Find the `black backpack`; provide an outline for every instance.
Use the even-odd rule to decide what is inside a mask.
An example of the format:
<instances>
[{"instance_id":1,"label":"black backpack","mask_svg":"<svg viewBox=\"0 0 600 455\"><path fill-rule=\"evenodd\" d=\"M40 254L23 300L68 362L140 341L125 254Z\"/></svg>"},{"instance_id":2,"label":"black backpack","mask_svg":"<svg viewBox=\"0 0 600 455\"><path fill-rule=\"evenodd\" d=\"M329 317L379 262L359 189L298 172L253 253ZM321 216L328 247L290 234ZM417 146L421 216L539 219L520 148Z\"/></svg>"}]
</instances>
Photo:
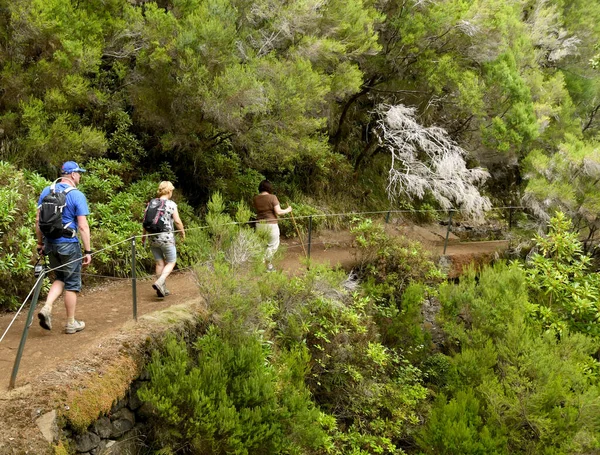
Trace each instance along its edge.
<instances>
[{"instance_id":1,"label":"black backpack","mask_svg":"<svg viewBox=\"0 0 600 455\"><path fill-rule=\"evenodd\" d=\"M164 221L166 210L166 199L154 198L148 204L144 215L143 226L148 233L155 233L166 232L170 230L170 226Z\"/></svg>"},{"instance_id":2,"label":"black backpack","mask_svg":"<svg viewBox=\"0 0 600 455\"><path fill-rule=\"evenodd\" d=\"M56 180L50 187L50 192L43 198L41 203L38 207L39 211L39 215L38 226L44 237L51 239L57 239L61 237L75 237L75 230L69 228L70 223L63 225L62 215L66 204L66 197L69 192L76 189L70 186L63 191L56 191Z\"/></svg>"}]
</instances>

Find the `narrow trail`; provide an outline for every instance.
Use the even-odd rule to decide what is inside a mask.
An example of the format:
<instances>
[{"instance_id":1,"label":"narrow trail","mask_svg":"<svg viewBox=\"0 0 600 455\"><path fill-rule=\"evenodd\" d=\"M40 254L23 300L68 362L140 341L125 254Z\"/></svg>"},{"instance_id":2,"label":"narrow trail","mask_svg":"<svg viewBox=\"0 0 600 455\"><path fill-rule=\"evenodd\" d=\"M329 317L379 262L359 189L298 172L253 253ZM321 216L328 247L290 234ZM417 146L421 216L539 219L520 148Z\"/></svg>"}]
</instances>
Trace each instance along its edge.
<instances>
[{"instance_id":1,"label":"narrow trail","mask_svg":"<svg viewBox=\"0 0 600 455\"><path fill-rule=\"evenodd\" d=\"M87 349L97 346L120 330L123 324L133 319L131 280L119 279L91 289L83 288L78 300L77 318L85 321L87 327L82 332L72 335L64 334L63 327L66 320L64 305L61 299L54 303L52 332L39 327L36 311L29 333L17 379L17 386L25 384L41 374L59 368L63 364L76 359ZM137 280L137 311L138 317L200 296L193 272L175 272L169 277L168 284L172 294L166 298L159 298L151 287L152 279ZM356 260L351 246L352 236L346 232L327 232L314 238L311 248L311 264L324 263L334 267L338 266L350 271ZM0 345L0 390L7 389L28 310L27 305L21 313ZM447 246L447 256L453 257L459 262L471 262L475 256L485 255L506 247L507 242L503 241L459 243L455 241ZM306 270L306 262L301 246L296 239L282 242L285 255L276 265L280 270L290 275L302 273ZM12 318L13 314L5 314L0 317L0 333L4 333ZM431 251L440 255L444 245L429 244ZM38 307L44 302L42 295Z\"/></svg>"},{"instance_id":2,"label":"narrow trail","mask_svg":"<svg viewBox=\"0 0 600 455\"><path fill-rule=\"evenodd\" d=\"M55 301L52 320L53 330L49 331L42 329L39 325L36 311L29 333L17 378L17 386L22 385L44 372L59 368L63 364L76 359L86 350L96 346L119 330L124 323L133 319L132 290L130 280L120 280L87 290L84 287L78 300L76 317L85 321L86 327L83 331L72 335L65 335L63 328L67 317L62 299ZM172 293L168 298L159 298L151 287L152 280L138 280L137 289L137 311L138 317L199 296L199 290L192 274L188 273L174 273L168 283ZM29 307L26 306L13 325L0 346L0 390L6 389L9 383L15 358L27 316ZM0 317L0 330L3 334L13 316L11 313ZM38 308L44 303L41 298Z\"/></svg>"},{"instance_id":3,"label":"narrow trail","mask_svg":"<svg viewBox=\"0 0 600 455\"><path fill-rule=\"evenodd\" d=\"M7 390L29 307L25 307L0 345L0 455L42 454L48 452L48 444L36 426L36 420L41 414L57 408L57 398L80 387L77 382L91 375L103 375L105 367L118 356L128 344L146 340L151 330L151 321L160 321L165 314L184 306L188 315L192 304L197 311L202 311L203 305L195 275L192 271L175 271L167 282L172 295L160 299L151 287L152 278L137 280L137 307L138 323L133 320L132 281L124 279L114 280L93 288L84 286L77 305L77 318L85 321L86 329L74 335L65 335L63 328L66 316L62 298L55 302L51 331L44 330L38 325L37 310L31 326L17 378L15 390ZM351 234L347 232L325 232L313 238L310 252L312 264L323 263L349 271L356 263ZM446 252L456 268L479 260L507 247L507 241L460 243L453 235ZM276 264L277 269L288 275L298 275L306 270L306 262L301 245L296 239L282 242L282 257ZM419 233L393 228L399 233L421 241L436 257L442 254L444 241L443 233ZM0 315L0 334L5 332L14 314ZM45 299L41 296L38 310Z\"/></svg>"}]
</instances>

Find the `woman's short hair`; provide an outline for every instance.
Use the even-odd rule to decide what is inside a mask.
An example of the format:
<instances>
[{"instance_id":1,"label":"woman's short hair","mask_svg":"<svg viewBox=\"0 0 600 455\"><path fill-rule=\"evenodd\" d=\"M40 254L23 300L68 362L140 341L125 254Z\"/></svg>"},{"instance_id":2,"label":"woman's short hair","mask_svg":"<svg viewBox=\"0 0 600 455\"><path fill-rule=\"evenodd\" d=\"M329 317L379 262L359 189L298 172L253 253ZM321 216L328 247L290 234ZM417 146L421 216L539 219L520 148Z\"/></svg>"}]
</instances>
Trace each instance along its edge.
<instances>
[{"instance_id":1,"label":"woman's short hair","mask_svg":"<svg viewBox=\"0 0 600 455\"><path fill-rule=\"evenodd\" d=\"M169 181L163 181L159 184L157 192L157 196L160 197L164 196L170 193L174 190L174 185Z\"/></svg>"},{"instance_id":2,"label":"woman's short hair","mask_svg":"<svg viewBox=\"0 0 600 455\"><path fill-rule=\"evenodd\" d=\"M259 192L266 192L271 194L273 191L272 183L267 180L264 180L260 182L258 189Z\"/></svg>"}]
</instances>

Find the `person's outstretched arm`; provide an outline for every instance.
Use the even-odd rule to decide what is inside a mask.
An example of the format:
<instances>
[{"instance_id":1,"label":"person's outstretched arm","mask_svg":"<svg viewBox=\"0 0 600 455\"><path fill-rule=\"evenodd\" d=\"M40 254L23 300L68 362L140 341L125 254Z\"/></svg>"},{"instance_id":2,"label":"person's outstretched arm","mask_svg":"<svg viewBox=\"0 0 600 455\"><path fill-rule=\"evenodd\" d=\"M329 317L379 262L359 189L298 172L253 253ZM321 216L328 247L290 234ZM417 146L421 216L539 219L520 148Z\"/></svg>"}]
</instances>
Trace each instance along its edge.
<instances>
[{"instance_id":1,"label":"person's outstretched arm","mask_svg":"<svg viewBox=\"0 0 600 455\"><path fill-rule=\"evenodd\" d=\"M281 209L280 205L278 203L274 208L274 212L279 216L284 215L291 212L292 210L292 208L290 204L286 209Z\"/></svg>"}]
</instances>

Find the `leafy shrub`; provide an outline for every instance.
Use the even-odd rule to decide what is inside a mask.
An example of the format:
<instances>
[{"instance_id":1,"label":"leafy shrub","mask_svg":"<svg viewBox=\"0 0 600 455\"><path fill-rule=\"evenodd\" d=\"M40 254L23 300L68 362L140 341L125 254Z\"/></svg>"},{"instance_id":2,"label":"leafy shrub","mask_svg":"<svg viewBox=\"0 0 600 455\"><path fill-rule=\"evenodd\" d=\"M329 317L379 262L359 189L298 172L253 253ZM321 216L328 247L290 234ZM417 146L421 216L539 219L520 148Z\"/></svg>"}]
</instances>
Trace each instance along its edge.
<instances>
[{"instance_id":1,"label":"leafy shrub","mask_svg":"<svg viewBox=\"0 0 600 455\"><path fill-rule=\"evenodd\" d=\"M471 420L480 433L486 426L495 440L491 447L500 447L501 440L506 440L507 453L545 453L559 454L592 452L600 447L600 422L594 417L600 408L598 384L592 355L597 351L597 341L585 335L564 333L558 341L553 331L542 333L540 323L530 318L530 307L526 274L518 265L507 266L498 264L492 268L484 268L477 277L473 271L462 278L459 285L444 285L440 291L445 329L449 336L447 347L453 353L452 366L444 391L450 402L455 399L455 404L451 406L444 400L435 403L431 414L440 424L439 428L431 418L424 431L421 448L426 451L438 433L447 433L444 429L455 417L455 408L462 401L468 402L467 397L458 398L461 391L472 390L479 406L469 405L470 414L477 412L480 420ZM454 440L448 435L448 441Z\"/></svg>"},{"instance_id":2,"label":"leafy shrub","mask_svg":"<svg viewBox=\"0 0 600 455\"><path fill-rule=\"evenodd\" d=\"M101 158L88 161L85 167L87 171L78 187L86 196L91 201L98 203L106 203L110 201L114 195L124 189L125 185L124 176L131 172L131 165L125 162Z\"/></svg>"},{"instance_id":3,"label":"leafy shrub","mask_svg":"<svg viewBox=\"0 0 600 455\"><path fill-rule=\"evenodd\" d=\"M375 319L382 337L382 342L387 346L399 348L411 362L417 362L428 353L432 336L423 328L424 323L422 311L423 303L428 296L427 286L417 283L412 283L408 285L400 299L396 304L390 304L390 293L395 291L387 284L376 284L372 276L363 284L366 294L374 301Z\"/></svg>"},{"instance_id":4,"label":"leafy shrub","mask_svg":"<svg viewBox=\"0 0 600 455\"><path fill-rule=\"evenodd\" d=\"M233 150L230 143L226 142L216 146L211 153L196 154L194 160L196 169L202 170L201 174L196 173L190 174L196 177L195 187L189 188L192 192L197 191L199 185L207 194L221 193L226 201L238 201L243 200L249 203L257 191L260 182L265 178L260 172L244 163L239 154Z\"/></svg>"},{"instance_id":5,"label":"leafy shrub","mask_svg":"<svg viewBox=\"0 0 600 455\"><path fill-rule=\"evenodd\" d=\"M567 330L580 332L600 337L600 307L597 303L600 299L600 276L591 269L592 260L590 256L583 253L583 246L576 233L572 231L572 222L563 214L559 212L550 221L548 235L535 237L540 254L534 254L527 269L528 282L532 295L532 315L543 324L544 328L549 329L560 335Z\"/></svg>"},{"instance_id":6,"label":"leafy shrub","mask_svg":"<svg viewBox=\"0 0 600 455\"><path fill-rule=\"evenodd\" d=\"M406 437L409 426L417 423L416 407L424 400L426 392L420 383L420 371L409 364L400 353L381 344L373 315L375 310L370 299L358 291L354 292L347 289L352 287L343 273L330 271L323 267L315 267L306 276L290 278L280 273L255 275L256 269L237 270L225 261L215 261L198 269L201 289L213 319L218 322L221 329L230 333L259 333L268 336L277 352L303 352L308 362L298 365L296 377L307 385L317 405L325 412L317 422L327 430L326 453L336 454L359 453L397 453L399 441Z\"/></svg>"},{"instance_id":7,"label":"leafy shrub","mask_svg":"<svg viewBox=\"0 0 600 455\"><path fill-rule=\"evenodd\" d=\"M207 204L208 211L205 220L207 224L207 233L212 244L207 259L213 261L223 259L235 268L255 264L263 257L265 250L261 244L261 235L250 228L248 223L251 216L251 209L242 201L234 205L236 211L233 219L227 212L225 202L221 193L215 192Z\"/></svg>"},{"instance_id":8,"label":"leafy shrub","mask_svg":"<svg viewBox=\"0 0 600 455\"><path fill-rule=\"evenodd\" d=\"M279 368L275 368L268 359L273 355L268 344L262 343L257 337L240 334L226 337L213 325L206 335L199 338L189 352L184 343L171 337L166 342L164 354L154 351L149 367L150 382L138 391L140 398L153 405L157 419L154 423L155 441L162 447L178 448L183 453L206 454L222 454L277 453L300 454L323 445L325 433L313 423L319 419L320 413L313 405L301 379L308 358L300 351L288 351L282 356Z\"/></svg>"},{"instance_id":9,"label":"leafy shrub","mask_svg":"<svg viewBox=\"0 0 600 455\"><path fill-rule=\"evenodd\" d=\"M428 385L438 388L443 388L449 381L454 370L452 367L452 362L450 358L444 354L440 353L435 353L424 360L421 366L422 371Z\"/></svg>"},{"instance_id":10,"label":"leafy shrub","mask_svg":"<svg viewBox=\"0 0 600 455\"><path fill-rule=\"evenodd\" d=\"M486 425L481 417L479 400L469 391L458 391L455 397L448 401L444 393L438 396L425 426L420 431L418 437L419 445L425 454L496 455L509 453L506 448L506 437L493 425Z\"/></svg>"},{"instance_id":11,"label":"leafy shrub","mask_svg":"<svg viewBox=\"0 0 600 455\"><path fill-rule=\"evenodd\" d=\"M332 441L338 453L395 453L398 442L405 436L408 426L418 421L415 408L425 397L426 392L420 383L420 371L409 364L400 353L381 344L377 327L373 317L374 309L369 297L360 293L344 290L343 283L345 279L343 274L316 267L304 277L278 283L277 288L272 281L268 289L263 289L263 294L275 300L276 307L273 314L277 336L285 346L307 346L312 360L307 381L315 400L324 411L336 418L336 423L331 429Z\"/></svg>"},{"instance_id":12,"label":"leafy shrub","mask_svg":"<svg viewBox=\"0 0 600 455\"><path fill-rule=\"evenodd\" d=\"M291 203L291 204L293 211L291 215L286 215L278 220L281 236L288 238L297 237L299 231L301 236L303 237L304 243L308 241L307 237L309 229L309 217L312 217L312 236L324 225L325 219L323 212L310 205L302 203ZM288 206L282 203L282 208L287 207Z\"/></svg>"},{"instance_id":13,"label":"leafy shrub","mask_svg":"<svg viewBox=\"0 0 600 455\"><path fill-rule=\"evenodd\" d=\"M39 196L38 189L50 183L37 174L18 171L15 167L6 162L0 161L0 279L3 283L0 289L0 310L12 310L16 308L30 291L35 281L33 274L32 262L35 257L36 240L34 231L37 200Z\"/></svg>"},{"instance_id":14,"label":"leafy shrub","mask_svg":"<svg viewBox=\"0 0 600 455\"><path fill-rule=\"evenodd\" d=\"M381 223L375 223L369 219L356 219L351 231L355 237L355 243L357 247L358 271L361 275L374 278L376 282L390 286L389 298L398 300L407 286L413 282L419 282L432 284L439 283L444 276L434 264L429 253L425 251L419 242L409 240L405 237L393 237L387 234L384 227Z\"/></svg>"},{"instance_id":15,"label":"leafy shrub","mask_svg":"<svg viewBox=\"0 0 600 455\"><path fill-rule=\"evenodd\" d=\"M440 282L443 277L441 272L432 261L431 256L419 243L403 237L393 237L387 234L383 224L374 222L369 219L356 219L351 231L354 235L357 248L358 274L363 279L365 291L372 299L376 310L376 319L382 335L384 345L401 348L409 360L416 361L424 356L429 343L429 333L423 329L422 304L429 295L434 293L434 285Z\"/></svg>"},{"instance_id":16,"label":"leafy shrub","mask_svg":"<svg viewBox=\"0 0 600 455\"><path fill-rule=\"evenodd\" d=\"M399 201L396 209L404 211L403 217L417 224L424 224L435 223L442 219L448 220L448 214L439 210L438 205L430 196L426 195L424 200Z\"/></svg>"}]
</instances>

